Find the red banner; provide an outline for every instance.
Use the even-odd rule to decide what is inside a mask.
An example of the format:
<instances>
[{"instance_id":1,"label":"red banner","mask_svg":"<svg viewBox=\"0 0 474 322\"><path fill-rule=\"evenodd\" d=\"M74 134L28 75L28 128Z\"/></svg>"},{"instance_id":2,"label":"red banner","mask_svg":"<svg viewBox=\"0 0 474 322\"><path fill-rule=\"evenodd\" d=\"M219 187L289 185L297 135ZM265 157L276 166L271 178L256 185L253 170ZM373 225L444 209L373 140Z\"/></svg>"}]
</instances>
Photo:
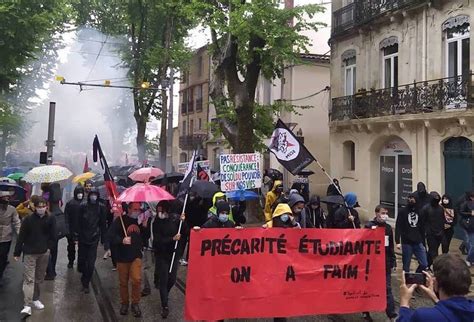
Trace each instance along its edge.
<instances>
[{"instance_id":1,"label":"red banner","mask_svg":"<svg viewBox=\"0 0 474 322\"><path fill-rule=\"evenodd\" d=\"M324 314L349 313L368 311L384 311L386 306L384 229L277 229L247 228L242 230L232 229L206 229L191 232L189 269L187 276L185 318L189 320L212 320L236 318L283 317Z\"/></svg>"}]
</instances>

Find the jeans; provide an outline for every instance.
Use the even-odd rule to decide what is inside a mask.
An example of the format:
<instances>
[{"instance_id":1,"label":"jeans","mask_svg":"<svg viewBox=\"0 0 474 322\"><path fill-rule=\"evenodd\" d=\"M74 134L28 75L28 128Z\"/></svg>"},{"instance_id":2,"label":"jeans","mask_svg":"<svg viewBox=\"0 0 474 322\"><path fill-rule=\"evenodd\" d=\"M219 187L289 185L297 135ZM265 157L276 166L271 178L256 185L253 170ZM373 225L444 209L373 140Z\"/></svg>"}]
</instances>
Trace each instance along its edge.
<instances>
[{"instance_id":1,"label":"jeans","mask_svg":"<svg viewBox=\"0 0 474 322\"><path fill-rule=\"evenodd\" d=\"M10 250L11 242L12 241L7 241L9 242L0 242L0 279L2 279L2 277L7 265L8 255Z\"/></svg>"},{"instance_id":2,"label":"jeans","mask_svg":"<svg viewBox=\"0 0 474 322\"><path fill-rule=\"evenodd\" d=\"M171 256L167 256L162 254L156 254L155 265L155 285L158 284L160 293L161 303L162 307L168 307L168 299L169 293L172 288L176 282L177 273L179 257L176 256L173 264L173 268L171 273L169 273L171 262Z\"/></svg>"},{"instance_id":3,"label":"jeans","mask_svg":"<svg viewBox=\"0 0 474 322\"><path fill-rule=\"evenodd\" d=\"M82 275L81 280L83 287L89 287L90 282L94 271L95 263L97 255L97 251L98 243L93 244L89 244L79 243L78 252L78 267Z\"/></svg>"},{"instance_id":4,"label":"jeans","mask_svg":"<svg viewBox=\"0 0 474 322\"><path fill-rule=\"evenodd\" d=\"M402 255L403 269L406 273L410 271L410 263L413 254L416 258L418 260L419 266L416 271L420 272L428 267L427 256L426 250L423 244L419 243L420 244L402 244Z\"/></svg>"},{"instance_id":5,"label":"jeans","mask_svg":"<svg viewBox=\"0 0 474 322\"><path fill-rule=\"evenodd\" d=\"M397 316L397 314L395 310L395 305L391 284L391 273L390 271L386 273L386 293L387 301L386 314L388 318L393 318Z\"/></svg>"},{"instance_id":6,"label":"jeans","mask_svg":"<svg viewBox=\"0 0 474 322\"><path fill-rule=\"evenodd\" d=\"M474 232L469 232L468 235L468 241L467 246L468 254L466 260L469 262L474 264Z\"/></svg>"},{"instance_id":7,"label":"jeans","mask_svg":"<svg viewBox=\"0 0 474 322\"><path fill-rule=\"evenodd\" d=\"M439 248L443 241L444 237L444 232L443 234L439 236L435 235L427 235L426 240L427 238L428 254L428 266L432 266L434 259L438 256L438 252Z\"/></svg>"},{"instance_id":8,"label":"jeans","mask_svg":"<svg viewBox=\"0 0 474 322\"><path fill-rule=\"evenodd\" d=\"M39 299L40 291L40 284L43 282L49 258L49 251L42 254L24 254L24 277L23 282L24 304L26 306L30 306L32 301Z\"/></svg>"},{"instance_id":9,"label":"jeans","mask_svg":"<svg viewBox=\"0 0 474 322\"><path fill-rule=\"evenodd\" d=\"M132 289L131 296L132 304L138 304L140 300L141 292L141 266L142 262L140 258L136 258L133 262L117 262L117 270L119 274L121 304L129 304L129 282L130 280L132 285Z\"/></svg>"},{"instance_id":10,"label":"jeans","mask_svg":"<svg viewBox=\"0 0 474 322\"><path fill-rule=\"evenodd\" d=\"M50 254L47 268L46 273L47 276L51 276L54 277L57 275L55 270L56 266L58 251L58 239L57 241L56 239L55 244L50 250Z\"/></svg>"}]
</instances>

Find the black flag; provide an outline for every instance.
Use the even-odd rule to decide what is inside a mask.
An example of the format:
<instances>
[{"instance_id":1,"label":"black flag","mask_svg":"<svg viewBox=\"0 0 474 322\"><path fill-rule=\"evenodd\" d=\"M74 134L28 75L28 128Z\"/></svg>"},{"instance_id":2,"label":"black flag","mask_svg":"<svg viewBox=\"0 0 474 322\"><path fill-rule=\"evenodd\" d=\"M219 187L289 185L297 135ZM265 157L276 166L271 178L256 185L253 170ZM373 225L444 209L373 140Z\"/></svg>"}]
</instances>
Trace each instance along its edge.
<instances>
[{"instance_id":1,"label":"black flag","mask_svg":"<svg viewBox=\"0 0 474 322\"><path fill-rule=\"evenodd\" d=\"M190 188L191 188L194 171L194 165L196 158L196 151L194 151L190 161L189 161L187 169L184 177L180 184L179 189L177 196L177 199L181 199L180 200L184 199L185 195L188 194Z\"/></svg>"},{"instance_id":2,"label":"black flag","mask_svg":"<svg viewBox=\"0 0 474 322\"><path fill-rule=\"evenodd\" d=\"M297 138L287 126L279 119L278 119L269 144L268 148L276 157L281 164L290 172L295 175L314 161L315 159L303 144L301 144Z\"/></svg>"},{"instance_id":3,"label":"black flag","mask_svg":"<svg viewBox=\"0 0 474 322\"><path fill-rule=\"evenodd\" d=\"M208 174L198 163L197 165L197 178L198 180L209 181L209 180L210 179Z\"/></svg>"}]
</instances>

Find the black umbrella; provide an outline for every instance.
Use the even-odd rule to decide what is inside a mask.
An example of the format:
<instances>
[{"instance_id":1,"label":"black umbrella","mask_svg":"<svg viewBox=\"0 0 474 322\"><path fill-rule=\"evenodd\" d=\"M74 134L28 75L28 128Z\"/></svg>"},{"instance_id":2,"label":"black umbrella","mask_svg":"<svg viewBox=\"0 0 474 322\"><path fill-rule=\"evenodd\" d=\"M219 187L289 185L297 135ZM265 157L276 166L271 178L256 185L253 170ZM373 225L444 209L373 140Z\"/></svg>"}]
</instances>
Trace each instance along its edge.
<instances>
[{"instance_id":1,"label":"black umbrella","mask_svg":"<svg viewBox=\"0 0 474 322\"><path fill-rule=\"evenodd\" d=\"M329 196L321 197L320 201L327 204L335 204L344 205L344 197L340 195L333 195Z\"/></svg>"},{"instance_id":2,"label":"black umbrella","mask_svg":"<svg viewBox=\"0 0 474 322\"><path fill-rule=\"evenodd\" d=\"M315 174L315 172L314 171L305 169L306 170L301 170L301 171L297 173L297 175L307 177L305 176L309 176Z\"/></svg>"},{"instance_id":3,"label":"black umbrella","mask_svg":"<svg viewBox=\"0 0 474 322\"><path fill-rule=\"evenodd\" d=\"M169 173L166 173L157 177L153 180L152 179L151 183L157 185L161 185L171 183L177 183L181 181L184 177L184 174L177 172L173 172Z\"/></svg>"},{"instance_id":4,"label":"black umbrella","mask_svg":"<svg viewBox=\"0 0 474 322\"><path fill-rule=\"evenodd\" d=\"M12 205L16 206L20 203L25 201L26 199L26 190L22 187L16 184L4 182L0 182L0 191L9 191L11 195L11 197L10 201Z\"/></svg>"},{"instance_id":5,"label":"black umbrella","mask_svg":"<svg viewBox=\"0 0 474 322\"><path fill-rule=\"evenodd\" d=\"M220 191L219 187L213 183L208 181L199 180L194 182L191 188L191 192L195 192L198 195L203 198L211 198L213 197L215 193Z\"/></svg>"}]
</instances>

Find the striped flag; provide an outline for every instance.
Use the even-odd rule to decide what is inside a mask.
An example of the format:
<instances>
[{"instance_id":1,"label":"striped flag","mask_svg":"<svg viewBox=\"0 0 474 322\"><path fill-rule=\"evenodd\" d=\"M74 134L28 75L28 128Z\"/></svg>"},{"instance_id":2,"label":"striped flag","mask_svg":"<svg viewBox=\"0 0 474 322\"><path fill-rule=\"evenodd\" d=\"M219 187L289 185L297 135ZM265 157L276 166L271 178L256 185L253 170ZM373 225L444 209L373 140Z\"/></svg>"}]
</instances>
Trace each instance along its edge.
<instances>
[{"instance_id":1,"label":"striped flag","mask_svg":"<svg viewBox=\"0 0 474 322\"><path fill-rule=\"evenodd\" d=\"M197 178L198 180L209 181L210 179L210 178L207 172L198 164L197 167Z\"/></svg>"}]
</instances>

